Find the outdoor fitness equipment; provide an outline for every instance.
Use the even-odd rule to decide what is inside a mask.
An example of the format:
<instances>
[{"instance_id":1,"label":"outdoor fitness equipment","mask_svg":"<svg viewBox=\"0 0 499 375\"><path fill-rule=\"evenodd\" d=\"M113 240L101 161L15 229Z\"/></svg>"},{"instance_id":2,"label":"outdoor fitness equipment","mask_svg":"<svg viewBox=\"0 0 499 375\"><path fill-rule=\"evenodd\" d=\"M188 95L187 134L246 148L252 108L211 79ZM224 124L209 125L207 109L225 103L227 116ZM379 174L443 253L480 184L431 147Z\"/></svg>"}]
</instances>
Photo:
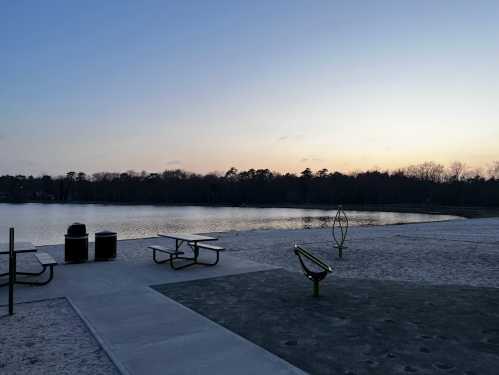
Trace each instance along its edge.
<instances>
[{"instance_id":1,"label":"outdoor fitness equipment","mask_svg":"<svg viewBox=\"0 0 499 375\"><path fill-rule=\"evenodd\" d=\"M349 226L349 221L347 216L341 205L339 205L338 209L333 221L332 231L332 235L336 245L333 246L338 249L338 255L341 259L343 254L343 249L348 248L344 244L346 240L347 235Z\"/></svg>"},{"instance_id":2,"label":"outdoor fitness equipment","mask_svg":"<svg viewBox=\"0 0 499 375\"><path fill-rule=\"evenodd\" d=\"M312 254L307 250L300 246L295 244L294 248L294 252L297 256L299 260L303 270L304 274L307 278L313 282L313 296L318 298L319 294L319 282L323 280L327 275L327 274L332 272L332 268L327 264ZM321 269L321 271L313 271L308 268L303 260L306 259Z\"/></svg>"}]
</instances>

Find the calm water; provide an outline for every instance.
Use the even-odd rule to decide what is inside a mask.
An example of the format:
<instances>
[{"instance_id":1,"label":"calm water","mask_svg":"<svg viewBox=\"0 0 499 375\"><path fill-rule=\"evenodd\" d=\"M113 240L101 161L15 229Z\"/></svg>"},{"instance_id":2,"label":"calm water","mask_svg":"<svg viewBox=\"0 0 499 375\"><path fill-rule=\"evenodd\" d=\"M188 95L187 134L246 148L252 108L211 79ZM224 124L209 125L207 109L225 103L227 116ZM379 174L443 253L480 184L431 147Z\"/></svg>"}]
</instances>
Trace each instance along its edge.
<instances>
[{"instance_id":1,"label":"calm water","mask_svg":"<svg viewBox=\"0 0 499 375\"><path fill-rule=\"evenodd\" d=\"M215 232L235 230L317 228L330 226L336 212L331 210L274 208L205 207L191 206L176 207L143 205L133 206L99 205L90 204L74 205L52 204L0 204L0 242L5 242L8 238L8 228L13 225L16 229L16 239L29 241L38 245L63 243L67 226L74 222L84 222L89 233L102 230L110 230L118 232L118 239L146 237L154 236L161 232L174 231L197 233ZM377 212L347 211L351 225L377 225L454 219L456 216Z\"/></svg>"}]
</instances>

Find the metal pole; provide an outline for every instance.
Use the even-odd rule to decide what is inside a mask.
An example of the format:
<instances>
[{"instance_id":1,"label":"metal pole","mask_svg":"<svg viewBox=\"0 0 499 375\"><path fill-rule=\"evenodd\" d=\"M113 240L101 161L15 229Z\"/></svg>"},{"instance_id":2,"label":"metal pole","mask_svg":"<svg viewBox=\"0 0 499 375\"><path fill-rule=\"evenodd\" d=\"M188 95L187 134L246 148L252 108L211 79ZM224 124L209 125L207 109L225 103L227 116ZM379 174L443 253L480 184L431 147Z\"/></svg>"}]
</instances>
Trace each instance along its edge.
<instances>
[{"instance_id":1,"label":"metal pole","mask_svg":"<svg viewBox=\"0 0 499 375\"><path fill-rule=\"evenodd\" d=\"M313 280L313 296L315 297L319 297L319 281L317 280Z\"/></svg>"},{"instance_id":2,"label":"metal pole","mask_svg":"<svg viewBox=\"0 0 499 375\"><path fill-rule=\"evenodd\" d=\"M10 228L9 231L9 315L13 315L14 295L15 269L15 264L14 241L14 228Z\"/></svg>"}]
</instances>

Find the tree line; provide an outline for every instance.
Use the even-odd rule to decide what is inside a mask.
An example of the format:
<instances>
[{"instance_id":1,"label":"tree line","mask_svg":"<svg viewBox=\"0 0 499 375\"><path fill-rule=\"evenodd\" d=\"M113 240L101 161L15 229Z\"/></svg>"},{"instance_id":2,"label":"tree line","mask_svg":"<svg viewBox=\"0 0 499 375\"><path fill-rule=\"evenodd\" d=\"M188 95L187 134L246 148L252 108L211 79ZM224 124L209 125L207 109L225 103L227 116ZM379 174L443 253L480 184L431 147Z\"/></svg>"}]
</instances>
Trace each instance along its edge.
<instances>
[{"instance_id":1,"label":"tree line","mask_svg":"<svg viewBox=\"0 0 499 375\"><path fill-rule=\"evenodd\" d=\"M124 173L97 173L90 175L80 172L69 172L63 176L43 176L5 175L0 177L0 202L88 202L224 205L277 205L322 204L326 205L343 204L422 204L472 206L499 206L499 162L495 162L486 174L466 168L464 164L456 162L447 167L430 161L394 171L365 171L346 174L322 169L315 172L308 168L298 174L274 172L268 169L252 169L241 171L231 167L226 173L195 174L178 169L155 173L129 171Z\"/></svg>"}]
</instances>

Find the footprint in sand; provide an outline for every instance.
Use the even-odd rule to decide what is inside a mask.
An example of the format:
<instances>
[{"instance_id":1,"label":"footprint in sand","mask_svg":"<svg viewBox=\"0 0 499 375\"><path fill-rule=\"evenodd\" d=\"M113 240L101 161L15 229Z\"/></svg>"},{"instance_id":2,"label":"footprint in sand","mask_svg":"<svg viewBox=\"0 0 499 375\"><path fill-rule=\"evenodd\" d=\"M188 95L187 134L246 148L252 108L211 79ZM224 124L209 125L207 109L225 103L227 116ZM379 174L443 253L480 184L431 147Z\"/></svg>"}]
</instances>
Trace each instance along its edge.
<instances>
[{"instance_id":1,"label":"footprint in sand","mask_svg":"<svg viewBox=\"0 0 499 375\"><path fill-rule=\"evenodd\" d=\"M454 368L455 367L451 364L445 363L435 363L434 366L435 367L441 370L450 370Z\"/></svg>"}]
</instances>

